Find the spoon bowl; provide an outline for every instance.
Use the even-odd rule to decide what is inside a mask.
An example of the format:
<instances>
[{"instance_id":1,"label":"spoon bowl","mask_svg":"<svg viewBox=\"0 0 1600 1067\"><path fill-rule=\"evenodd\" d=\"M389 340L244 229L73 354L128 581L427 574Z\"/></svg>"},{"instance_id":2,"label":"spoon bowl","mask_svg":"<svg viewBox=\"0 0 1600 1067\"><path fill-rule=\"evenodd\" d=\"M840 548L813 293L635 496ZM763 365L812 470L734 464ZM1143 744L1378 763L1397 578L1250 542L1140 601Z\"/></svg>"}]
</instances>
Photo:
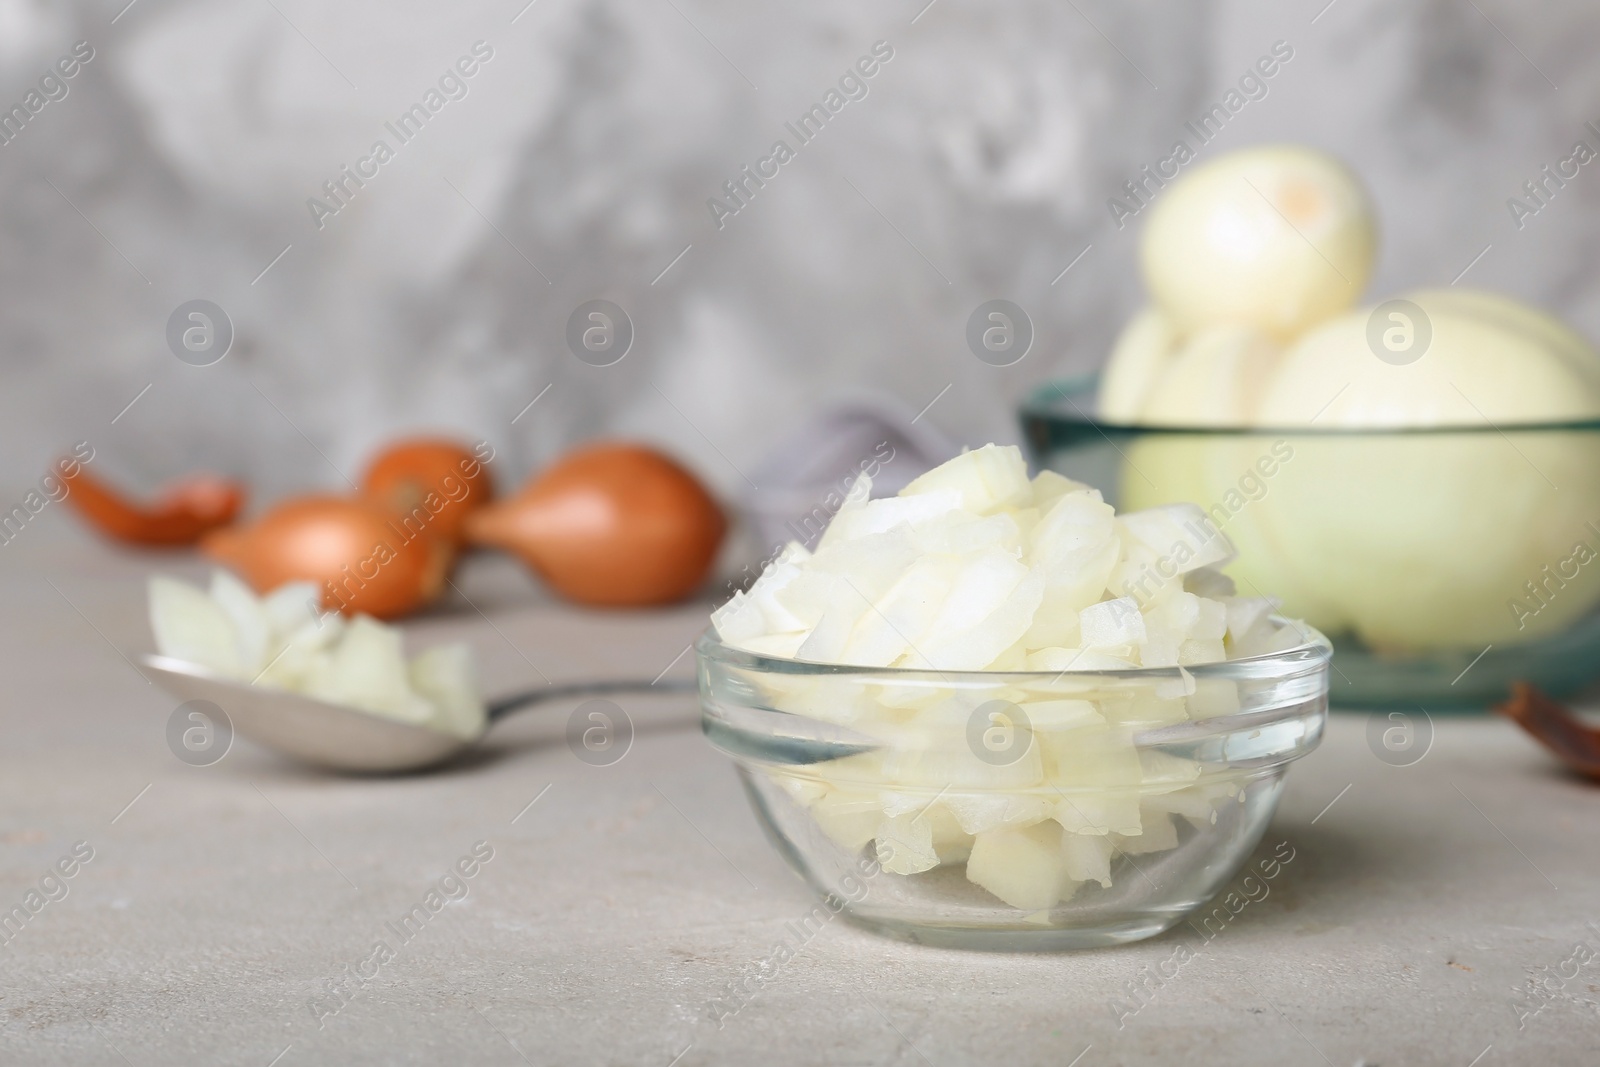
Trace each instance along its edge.
<instances>
[{"instance_id":1,"label":"spoon bowl","mask_svg":"<svg viewBox=\"0 0 1600 1067\"><path fill-rule=\"evenodd\" d=\"M334 704L288 690L253 685L222 676L190 662L157 655L142 656L143 667L165 690L184 700L206 700L223 710L237 732L258 744L305 763L337 772L378 774L414 771L441 764L481 740L495 721L519 709L550 700L623 692L689 692L697 688L693 680L625 681L551 685L489 702L485 729L472 739L391 718L349 706Z\"/></svg>"}]
</instances>

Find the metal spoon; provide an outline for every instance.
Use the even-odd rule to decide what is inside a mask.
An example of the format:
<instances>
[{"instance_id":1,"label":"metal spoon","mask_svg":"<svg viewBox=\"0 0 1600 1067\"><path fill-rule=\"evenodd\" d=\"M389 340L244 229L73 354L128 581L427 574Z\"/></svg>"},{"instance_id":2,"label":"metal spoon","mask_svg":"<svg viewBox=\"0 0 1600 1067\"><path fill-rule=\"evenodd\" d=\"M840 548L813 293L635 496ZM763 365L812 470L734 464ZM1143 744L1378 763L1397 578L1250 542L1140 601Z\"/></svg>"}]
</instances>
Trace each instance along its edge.
<instances>
[{"instance_id":1,"label":"metal spoon","mask_svg":"<svg viewBox=\"0 0 1600 1067\"><path fill-rule=\"evenodd\" d=\"M688 693L698 688L694 681L608 681L549 686L496 699L487 705L487 722L482 733L471 739L381 716L361 709L329 703L286 690L253 685L220 676L192 663L157 655L141 657L146 670L169 692L185 700L206 700L224 710L237 732L261 745L313 765L339 771L374 773L409 771L439 764L478 742L496 721L522 708L550 700L615 693Z\"/></svg>"}]
</instances>

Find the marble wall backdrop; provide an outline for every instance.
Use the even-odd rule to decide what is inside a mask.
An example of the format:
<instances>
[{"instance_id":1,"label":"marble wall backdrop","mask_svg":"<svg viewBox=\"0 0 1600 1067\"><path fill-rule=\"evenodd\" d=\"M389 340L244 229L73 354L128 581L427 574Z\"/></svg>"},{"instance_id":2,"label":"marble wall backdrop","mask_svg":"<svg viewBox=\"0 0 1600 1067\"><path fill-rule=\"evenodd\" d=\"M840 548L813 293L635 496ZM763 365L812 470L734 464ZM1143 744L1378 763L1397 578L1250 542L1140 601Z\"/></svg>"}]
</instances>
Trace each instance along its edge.
<instances>
[{"instance_id":1,"label":"marble wall backdrop","mask_svg":"<svg viewBox=\"0 0 1600 1067\"><path fill-rule=\"evenodd\" d=\"M1106 203L1280 41L1293 55L1200 154L1285 137L1330 149L1356 165L1380 199L1384 240L1376 291L1463 278L1553 306L1599 337L1600 165L1584 167L1535 214L1515 218L1506 201L1583 141L1600 149L1600 22L1591 0L1051 0L810 0L505 0L429 4L415 0L0 0L0 108L20 107L0 151L0 483L18 494L57 452L87 439L104 470L144 487L199 464L249 477L268 495L308 486L340 486L385 435L427 427L490 440L518 475L577 438L607 431L664 442L734 493L767 448L828 399L863 389L897 398L956 440L1015 439L1014 401L1046 376L1092 368L1141 298L1134 255L1138 218L1118 228ZM1036 339L1025 360L1003 369L977 360L964 341L969 313L988 298L1012 299L1031 315ZM607 367L579 361L565 342L573 309L599 297L624 308L635 332L627 357ZM172 311L193 298L220 305L235 332L227 358L204 368L179 361L165 337ZM797 123L817 105L827 117L819 134Z\"/></svg>"}]
</instances>

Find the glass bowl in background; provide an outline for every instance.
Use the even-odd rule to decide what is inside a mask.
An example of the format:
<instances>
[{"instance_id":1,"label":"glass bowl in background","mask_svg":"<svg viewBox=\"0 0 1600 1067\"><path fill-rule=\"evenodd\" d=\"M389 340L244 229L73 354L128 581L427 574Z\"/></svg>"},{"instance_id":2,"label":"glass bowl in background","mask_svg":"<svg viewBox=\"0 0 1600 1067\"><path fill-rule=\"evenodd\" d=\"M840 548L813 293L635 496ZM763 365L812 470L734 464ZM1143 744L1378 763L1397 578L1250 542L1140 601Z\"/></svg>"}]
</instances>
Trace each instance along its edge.
<instances>
[{"instance_id":1,"label":"glass bowl in background","mask_svg":"<svg viewBox=\"0 0 1600 1067\"><path fill-rule=\"evenodd\" d=\"M783 857L823 899L822 907L879 933L921 943L985 949L1067 949L1117 944L1157 935L1213 896L1247 861L1275 811L1289 764L1317 746L1326 718L1330 645L1311 630L1299 646L1271 655L1192 667L1092 672L948 672L819 664L759 656L725 646L708 630L697 646L703 729L714 745L734 760L759 822Z\"/></svg>"},{"instance_id":2,"label":"glass bowl in background","mask_svg":"<svg viewBox=\"0 0 1600 1067\"><path fill-rule=\"evenodd\" d=\"M1507 698L1512 680L1524 679L1555 695L1570 695L1600 674L1600 422L1381 430L1159 428L1110 424L1094 418L1097 379L1045 383L1028 396L1020 415L1035 463L1094 486L1121 512L1182 500L1199 504L1236 545L1240 558L1227 568L1244 594L1280 597L1285 615L1305 620L1331 636L1335 650L1331 699L1336 706L1478 709Z\"/></svg>"}]
</instances>

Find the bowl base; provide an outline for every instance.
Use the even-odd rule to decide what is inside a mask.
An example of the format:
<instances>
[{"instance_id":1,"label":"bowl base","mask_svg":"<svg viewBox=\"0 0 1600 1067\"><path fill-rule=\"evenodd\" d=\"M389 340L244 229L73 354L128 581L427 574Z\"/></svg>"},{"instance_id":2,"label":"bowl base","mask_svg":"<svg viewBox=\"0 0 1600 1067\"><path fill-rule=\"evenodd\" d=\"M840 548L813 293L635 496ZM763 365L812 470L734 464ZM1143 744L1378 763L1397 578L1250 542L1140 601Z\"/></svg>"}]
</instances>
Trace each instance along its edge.
<instances>
[{"instance_id":1,"label":"bowl base","mask_svg":"<svg viewBox=\"0 0 1600 1067\"><path fill-rule=\"evenodd\" d=\"M1043 924L1018 924L1014 926L977 927L915 924L861 914L847 907L840 914L852 925L872 933L899 941L934 947L976 951L1021 952L1076 950L1112 947L1151 938L1167 931L1182 919L1184 913L1141 915L1121 922L1099 923L1092 927L1053 927Z\"/></svg>"}]
</instances>

